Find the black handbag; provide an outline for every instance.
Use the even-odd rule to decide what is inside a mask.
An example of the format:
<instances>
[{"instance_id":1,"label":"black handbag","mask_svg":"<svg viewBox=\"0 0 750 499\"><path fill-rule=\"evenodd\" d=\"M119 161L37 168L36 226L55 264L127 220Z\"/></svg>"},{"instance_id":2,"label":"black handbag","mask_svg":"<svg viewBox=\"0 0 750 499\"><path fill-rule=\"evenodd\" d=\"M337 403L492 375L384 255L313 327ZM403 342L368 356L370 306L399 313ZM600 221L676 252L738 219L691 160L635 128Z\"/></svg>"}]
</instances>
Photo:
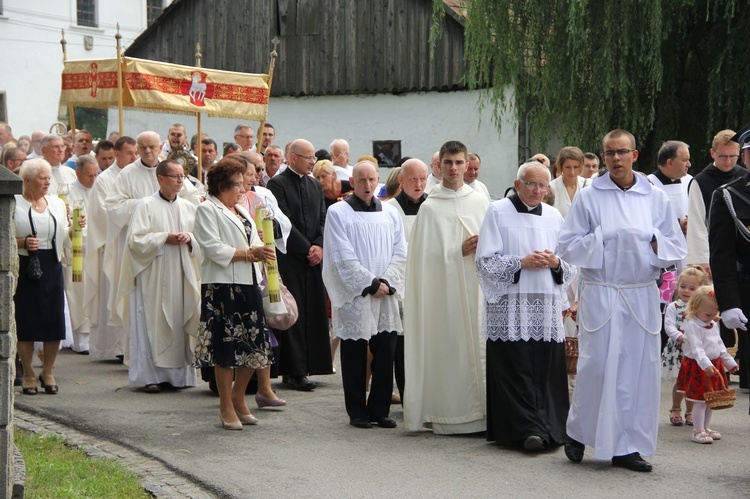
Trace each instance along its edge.
<instances>
[{"instance_id":1,"label":"black handbag","mask_svg":"<svg viewBox=\"0 0 750 499\"><path fill-rule=\"evenodd\" d=\"M42 277L43 273L37 250L31 251L30 249L28 252L29 259L28 266L26 270L26 275L29 280L38 280ZM32 218L31 207L28 213L32 236L36 238L37 234Z\"/></svg>"}]
</instances>

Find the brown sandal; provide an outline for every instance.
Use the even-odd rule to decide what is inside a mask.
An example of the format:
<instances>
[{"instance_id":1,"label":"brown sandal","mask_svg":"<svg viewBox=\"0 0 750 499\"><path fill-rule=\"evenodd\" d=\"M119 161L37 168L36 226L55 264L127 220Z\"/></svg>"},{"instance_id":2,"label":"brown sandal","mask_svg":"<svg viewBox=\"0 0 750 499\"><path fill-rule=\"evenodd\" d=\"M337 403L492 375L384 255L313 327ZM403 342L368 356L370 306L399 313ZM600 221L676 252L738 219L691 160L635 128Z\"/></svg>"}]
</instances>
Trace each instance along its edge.
<instances>
[{"instance_id":1,"label":"brown sandal","mask_svg":"<svg viewBox=\"0 0 750 499\"><path fill-rule=\"evenodd\" d=\"M670 424L674 426L681 426L685 423L681 415L681 408L677 408L673 408L669 410L669 416Z\"/></svg>"},{"instance_id":2,"label":"brown sandal","mask_svg":"<svg viewBox=\"0 0 750 499\"><path fill-rule=\"evenodd\" d=\"M693 412L686 412L685 415L685 424L691 426L693 426L692 413Z\"/></svg>"}]
</instances>

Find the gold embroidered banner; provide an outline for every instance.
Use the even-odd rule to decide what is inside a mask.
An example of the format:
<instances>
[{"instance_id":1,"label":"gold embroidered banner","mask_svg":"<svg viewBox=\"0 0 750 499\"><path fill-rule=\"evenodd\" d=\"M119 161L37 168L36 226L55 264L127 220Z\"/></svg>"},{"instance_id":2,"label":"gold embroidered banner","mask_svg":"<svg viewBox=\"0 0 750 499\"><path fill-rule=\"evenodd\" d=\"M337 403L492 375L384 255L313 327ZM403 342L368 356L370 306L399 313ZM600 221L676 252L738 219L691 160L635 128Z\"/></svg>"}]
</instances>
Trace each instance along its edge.
<instances>
[{"instance_id":1,"label":"gold embroidered banner","mask_svg":"<svg viewBox=\"0 0 750 499\"><path fill-rule=\"evenodd\" d=\"M204 112L213 117L237 118L258 121L265 120L268 108L269 93L266 75L237 73L163 63L125 57L126 72L125 76L128 95L126 101L128 107L194 114L198 112Z\"/></svg>"},{"instance_id":2,"label":"gold embroidered banner","mask_svg":"<svg viewBox=\"0 0 750 499\"><path fill-rule=\"evenodd\" d=\"M177 65L124 57L123 86L123 107L185 114L206 113L212 117L236 118L254 121L264 121L267 115L269 96L268 75L239 73ZM104 108L118 107L116 59L67 61L62 76L61 105Z\"/></svg>"},{"instance_id":3,"label":"gold embroidered banner","mask_svg":"<svg viewBox=\"0 0 750 499\"><path fill-rule=\"evenodd\" d=\"M117 59L106 59L104 60L79 60L66 62L62 75L61 102L62 106L76 106L102 108L117 107L118 103L117 90Z\"/></svg>"}]
</instances>

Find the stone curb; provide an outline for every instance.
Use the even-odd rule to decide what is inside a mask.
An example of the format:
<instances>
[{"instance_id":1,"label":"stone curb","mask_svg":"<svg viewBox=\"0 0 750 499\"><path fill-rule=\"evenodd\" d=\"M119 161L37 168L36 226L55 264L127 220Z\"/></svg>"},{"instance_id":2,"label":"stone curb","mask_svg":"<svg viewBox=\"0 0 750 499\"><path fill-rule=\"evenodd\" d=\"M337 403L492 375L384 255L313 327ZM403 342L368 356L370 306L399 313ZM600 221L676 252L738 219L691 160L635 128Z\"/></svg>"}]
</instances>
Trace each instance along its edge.
<instances>
[{"instance_id":1,"label":"stone curb","mask_svg":"<svg viewBox=\"0 0 750 499\"><path fill-rule=\"evenodd\" d=\"M15 427L44 436L55 435L63 437L69 445L81 449L90 457L100 459L113 459L140 476L144 490L156 498L171 499L185 498L196 499L212 499L218 497L204 490L198 485L187 478L174 471L158 460L116 443L85 434L71 428L32 414L16 408L14 412L13 422Z\"/></svg>"}]
</instances>

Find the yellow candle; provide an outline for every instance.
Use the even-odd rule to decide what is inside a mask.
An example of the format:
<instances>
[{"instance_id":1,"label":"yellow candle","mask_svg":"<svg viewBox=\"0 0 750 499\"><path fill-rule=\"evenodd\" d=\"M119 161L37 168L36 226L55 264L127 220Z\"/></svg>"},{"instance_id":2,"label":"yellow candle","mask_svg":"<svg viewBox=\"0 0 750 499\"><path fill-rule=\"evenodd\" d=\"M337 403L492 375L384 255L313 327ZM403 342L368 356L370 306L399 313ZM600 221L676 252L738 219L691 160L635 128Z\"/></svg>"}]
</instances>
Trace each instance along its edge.
<instances>
[{"instance_id":1,"label":"yellow candle","mask_svg":"<svg viewBox=\"0 0 750 499\"><path fill-rule=\"evenodd\" d=\"M267 285L271 304L272 303L276 303L281 301L278 267L276 260L266 260L265 264L267 279ZM273 227L273 219L269 218L264 218L262 222L263 239L266 247L269 247L275 250L274 234Z\"/></svg>"},{"instance_id":2,"label":"yellow candle","mask_svg":"<svg viewBox=\"0 0 750 499\"><path fill-rule=\"evenodd\" d=\"M77 207L73 211L73 236L72 243L73 249L72 278L73 282L83 282L83 235L80 223L83 208Z\"/></svg>"}]
</instances>

